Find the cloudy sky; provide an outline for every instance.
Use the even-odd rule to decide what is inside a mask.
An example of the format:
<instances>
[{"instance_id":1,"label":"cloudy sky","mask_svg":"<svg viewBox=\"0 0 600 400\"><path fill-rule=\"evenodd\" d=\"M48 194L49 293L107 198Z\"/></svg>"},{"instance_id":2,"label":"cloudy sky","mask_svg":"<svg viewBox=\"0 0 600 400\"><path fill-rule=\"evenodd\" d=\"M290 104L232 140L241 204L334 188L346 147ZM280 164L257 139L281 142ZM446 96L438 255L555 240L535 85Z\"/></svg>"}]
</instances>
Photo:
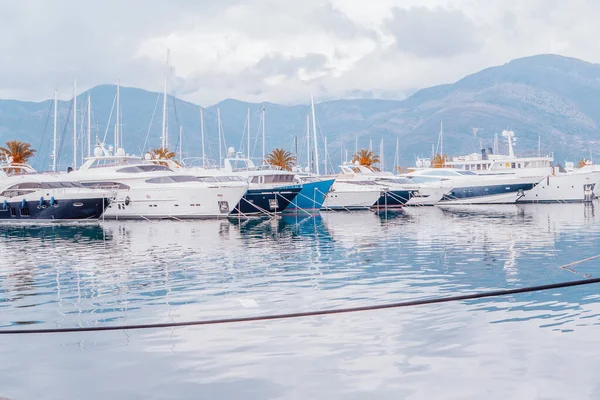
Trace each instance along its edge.
<instances>
[{"instance_id":1,"label":"cloudy sky","mask_svg":"<svg viewBox=\"0 0 600 400\"><path fill-rule=\"evenodd\" d=\"M594 16L600 15L600 2L592 0L506 0L499 2L476 0L191 0L139 0L117 1L22 0L2 3L0 18L0 72L0 97L33 100L50 98L56 84L65 98L71 93L72 78L77 77L81 89L120 79L122 85L161 91L167 47L171 52L172 93L202 105L209 105L226 98L287 103L306 103L312 90L318 99L353 97L400 98L414 89L455 81L467 74L520 57L542 53L557 53L596 62L600 61L599 41L600 27Z\"/></svg>"}]
</instances>

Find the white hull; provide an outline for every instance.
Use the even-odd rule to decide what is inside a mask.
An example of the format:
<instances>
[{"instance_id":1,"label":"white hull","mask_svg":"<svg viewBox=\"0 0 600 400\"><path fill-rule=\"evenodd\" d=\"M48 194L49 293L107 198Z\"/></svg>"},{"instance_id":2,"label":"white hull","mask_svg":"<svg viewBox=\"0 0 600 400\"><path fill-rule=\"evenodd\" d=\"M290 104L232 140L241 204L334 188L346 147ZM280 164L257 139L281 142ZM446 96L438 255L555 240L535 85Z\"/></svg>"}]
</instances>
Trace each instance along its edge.
<instances>
[{"instance_id":1,"label":"white hull","mask_svg":"<svg viewBox=\"0 0 600 400\"><path fill-rule=\"evenodd\" d=\"M194 219L227 217L231 211L235 207L246 192L246 188L241 186L229 187L199 188L195 187L183 188L167 188L162 184L159 188L132 188L128 190L120 190L115 201L107 209L103 217L109 219Z\"/></svg>"},{"instance_id":2,"label":"white hull","mask_svg":"<svg viewBox=\"0 0 600 400\"><path fill-rule=\"evenodd\" d=\"M380 197L382 192L379 190L362 190L340 189L335 188L337 181L332 190L327 195L323 205L322 209L327 210L350 210L367 209L373 206L377 202Z\"/></svg>"},{"instance_id":3,"label":"white hull","mask_svg":"<svg viewBox=\"0 0 600 400\"><path fill-rule=\"evenodd\" d=\"M586 186L588 187L588 196L587 201L591 201L600 191L600 171L591 171L589 172L561 174L554 176L548 176L540 181L538 185L531 190L526 192L524 196L518 200L518 203L573 203L586 201ZM590 187L586 185L594 185Z\"/></svg>"},{"instance_id":4,"label":"white hull","mask_svg":"<svg viewBox=\"0 0 600 400\"><path fill-rule=\"evenodd\" d=\"M430 188L422 186L419 190L419 194L410 198L406 205L409 206L431 206L436 205L449 190L448 188Z\"/></svg>"}]
</instances>

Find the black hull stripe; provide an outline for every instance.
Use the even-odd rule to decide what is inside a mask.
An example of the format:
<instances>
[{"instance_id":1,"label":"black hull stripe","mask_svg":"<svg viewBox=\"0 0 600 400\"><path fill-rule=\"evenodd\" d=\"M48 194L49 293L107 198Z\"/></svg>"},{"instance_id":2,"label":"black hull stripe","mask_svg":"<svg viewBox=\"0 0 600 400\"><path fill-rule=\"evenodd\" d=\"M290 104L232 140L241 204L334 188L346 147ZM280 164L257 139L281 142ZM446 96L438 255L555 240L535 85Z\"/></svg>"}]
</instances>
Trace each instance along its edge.
<instances>
[{"instance_id":1,"label":"black hull stripe","mask_svg":"<svg viewBox=\"0 0 600 400\"><path fill-rule=\"evenodd\" d=\"M24 221L28 220L35 221L53 221L58 220L62 221L99 219L110 202L110 198L88 198L82 199L57 200L52 206L49 200L45 200L41 205L39 201L17 202L8 202L5 209L4 202L0 202L0 221Z\"/></svg>"},{"instance_id":2,"label":"black hull stripe","mask_svg":"<svg viewBox=\"0 0 600 400\"><path fill-rule=\"evenodd\" d=\"M537 185L535 183L527 183L523 184L512 184L494 185L474 187L453 188L449 195L445 195L441 201L447 201L467 199L472 199L483 198L502 194L517 193L522 190L524 192L530 190Z\"/></svg>"},{"instance_id":3,"label":"black hull stripe","mask_svg":"<svg viewBox=\"0 0 600 400\"><path fill-rule=\"evenodd\" d=\"M261 215L265 213L261 210L271 213L278 213L283 212L294 199L300 191L301 187L296 188L264 189L252 189L248 190L242 199L232 211L230 215L237 215L241 214L248 215Z\"/></svg>"}]
</instances>

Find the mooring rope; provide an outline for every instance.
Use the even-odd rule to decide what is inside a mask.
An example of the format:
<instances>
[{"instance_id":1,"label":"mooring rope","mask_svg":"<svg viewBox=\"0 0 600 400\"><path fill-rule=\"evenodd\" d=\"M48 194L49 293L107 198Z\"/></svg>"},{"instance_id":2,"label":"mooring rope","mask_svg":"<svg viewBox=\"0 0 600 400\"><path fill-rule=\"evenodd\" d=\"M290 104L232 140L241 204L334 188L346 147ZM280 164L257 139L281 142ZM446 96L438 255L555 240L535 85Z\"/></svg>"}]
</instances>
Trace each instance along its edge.
<instances>
[{"instance_id":1,"label":"mooring rope","mask_svg":"<svg viewBox=\"0 0 600 400\"><path fill-rule=\"evenodd\" d=\"M35 329L6 329L0 330L0 335L33 334L88 332L149 329L183 327L206 325L214 325L288 319L350 313L408 307L432 304L437 304L502 296L571 287L600 283L600 278L592 278L551 284L542 285L475 293L438 298L405 301L385 304L333 309L257 316L177 322L138 324L115 326L105 326Z\"/></svg>"}]
</instances>

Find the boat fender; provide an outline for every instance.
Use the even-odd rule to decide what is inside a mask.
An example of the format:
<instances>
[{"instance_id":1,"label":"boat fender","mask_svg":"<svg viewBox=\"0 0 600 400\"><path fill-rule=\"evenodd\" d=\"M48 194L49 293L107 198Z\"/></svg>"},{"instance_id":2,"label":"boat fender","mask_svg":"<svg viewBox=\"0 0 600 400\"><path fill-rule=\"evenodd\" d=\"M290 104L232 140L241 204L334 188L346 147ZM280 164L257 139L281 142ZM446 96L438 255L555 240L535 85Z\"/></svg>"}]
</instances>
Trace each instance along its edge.
<instances>
[{"instance_id":1,"label":"boat fender","mask_svg":"<svg viewBox=\"0 0 600 400\"><path fill-rule=\"evenodd\" d=\"M129 196L128 195L125 199L124 203L128 206L129 205L131 201Z\"/></svg>"},{"instance_id":2,"label":"boat fender","mask_svg":"<svg viewBox=\"0 0 600 400\"><path fill-rule=\"evenodd\" d=\"M52 196L50 199L50 205L53 206L55 205L55 198Z\"/></svg>"},{"instance_id":3,"label":"boat fender","mask_svg":"<svg viewBox=\"0 0 600 400\"><path fill-rule=\"evenodd\" d=\"M40 196L39 205L41 208L44 204L44 200L43 195L41 198Z\"/></svg>"},{"instance_id":4,"label":"boat fender","mask_svg":"<svg viewBox=\"0 0 600 400\"><path fill-rule=\"evenodd\" d=\"M3 205L3 210L7 210L8 206L8 204L7 200L4 200Z\"/></svg>"},{"instance_id":5,"label":"boat fender","mask_svg":"<svg viewBox=\"0 0 600 400\"><path fill-rule=\"evenodd\" d=\"M26 203L25 199L22 199L21 204L21 209L25 209L27 204Z\"/></svg>"}]
</instances>

